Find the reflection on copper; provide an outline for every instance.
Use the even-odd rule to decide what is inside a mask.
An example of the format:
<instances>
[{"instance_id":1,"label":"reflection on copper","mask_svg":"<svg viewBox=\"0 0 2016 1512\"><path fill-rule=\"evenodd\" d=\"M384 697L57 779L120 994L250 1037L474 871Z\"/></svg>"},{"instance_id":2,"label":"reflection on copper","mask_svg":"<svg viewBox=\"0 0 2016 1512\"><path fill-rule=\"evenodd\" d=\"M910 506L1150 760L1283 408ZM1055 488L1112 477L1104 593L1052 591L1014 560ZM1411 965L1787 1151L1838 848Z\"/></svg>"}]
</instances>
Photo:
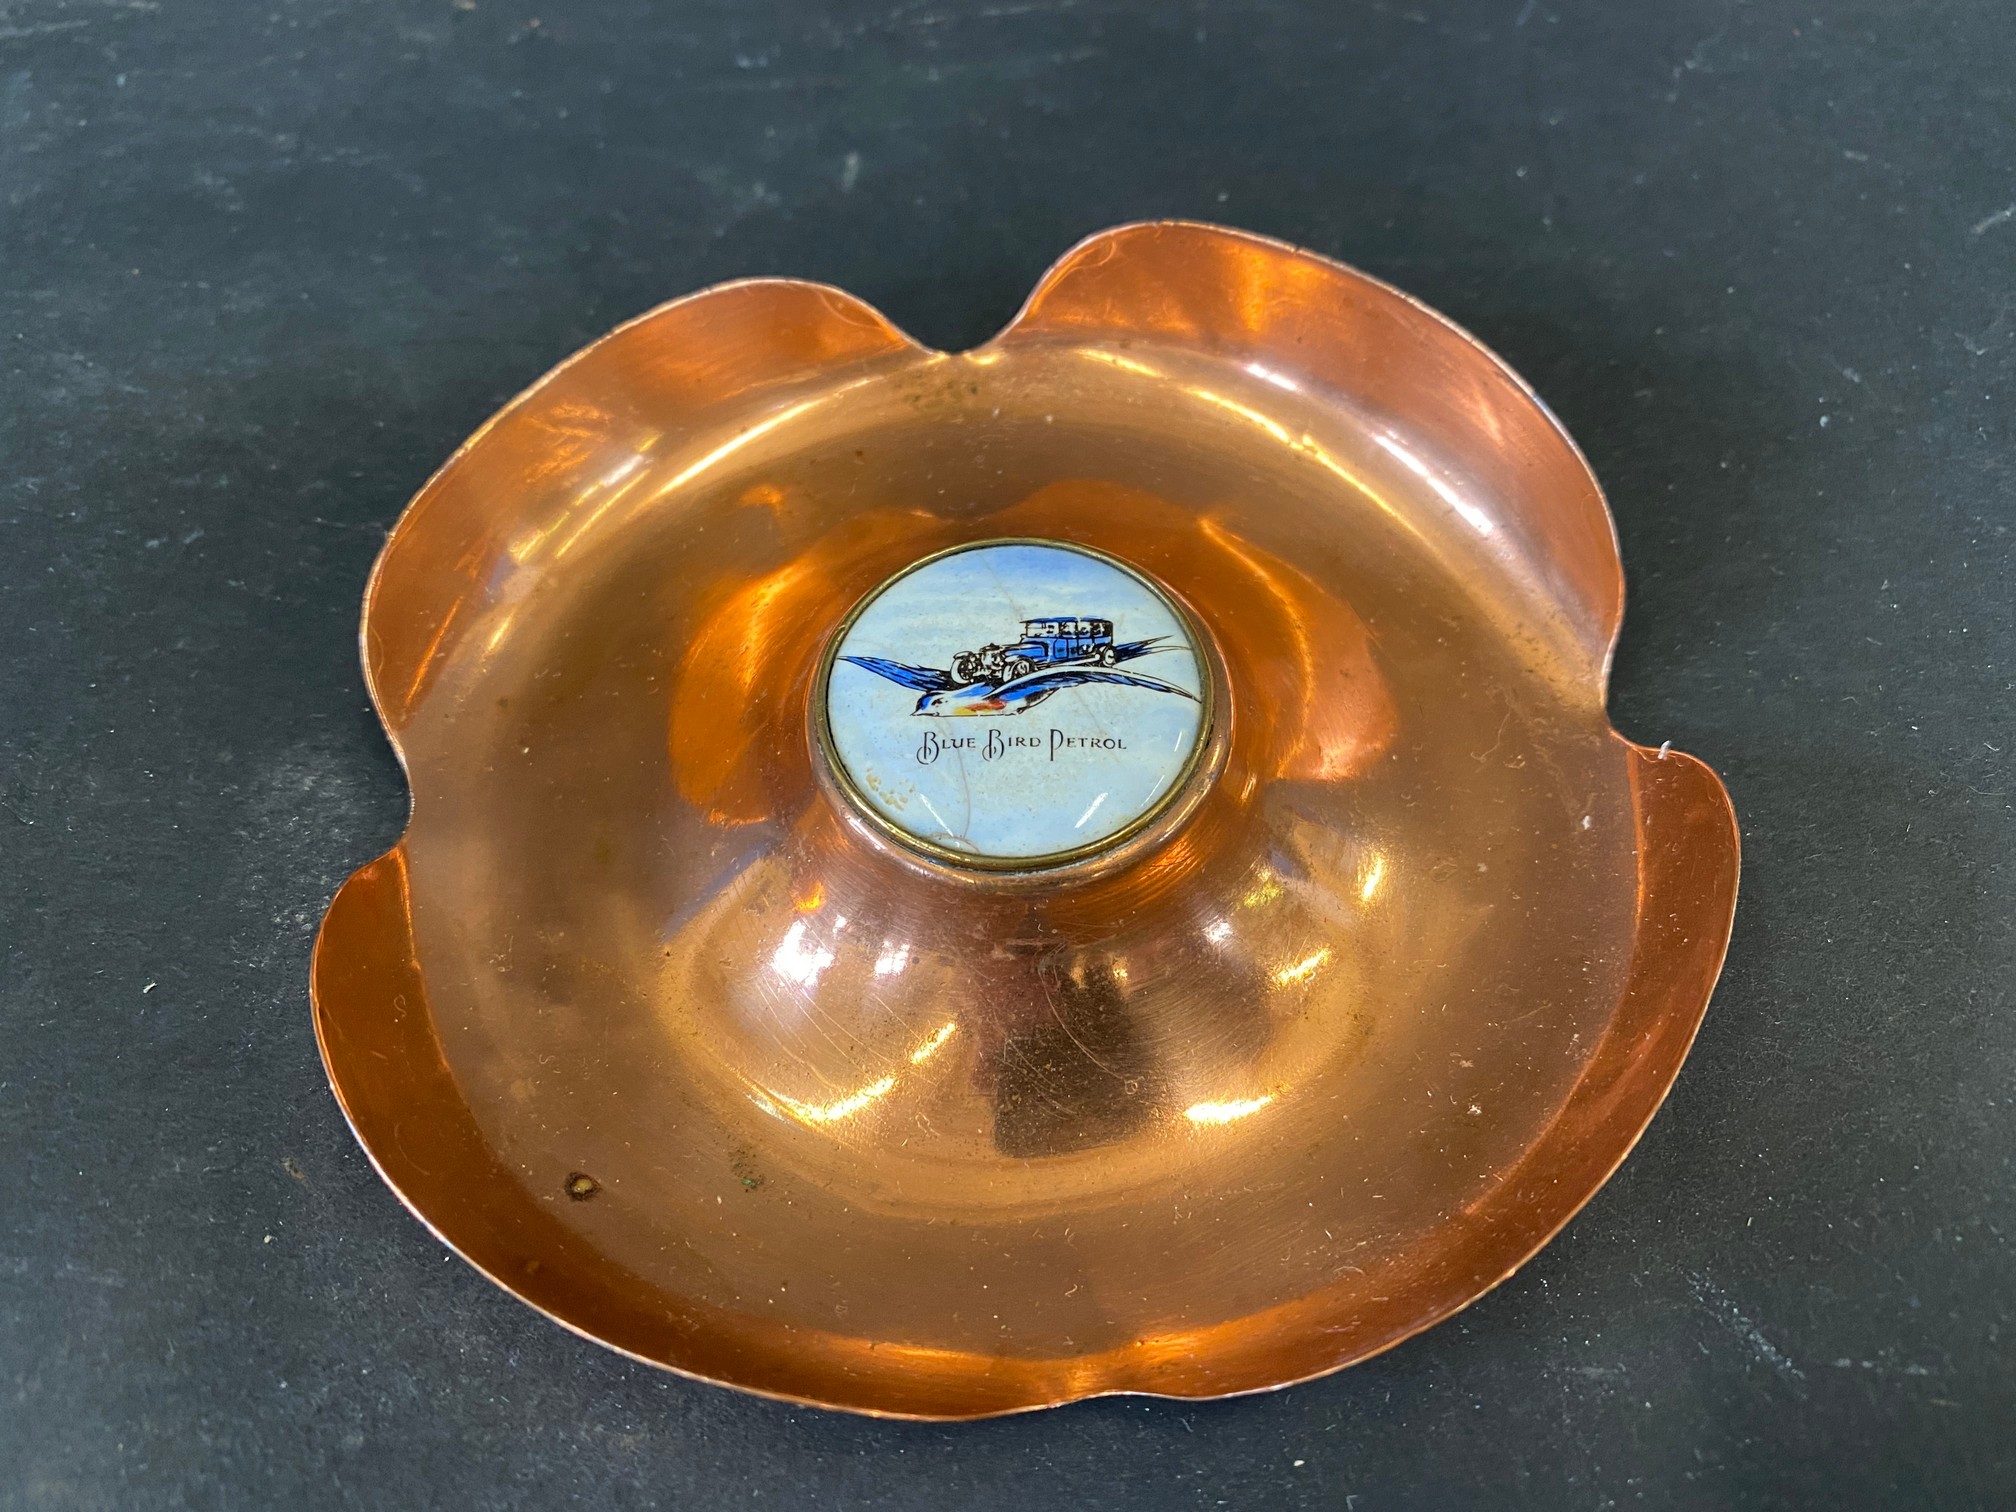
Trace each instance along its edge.
<instances>
[{"instance_id":1,"label":"reflection on copper","mask_svg":"<svg viewBox=\"0 0 2016 1512\"><path fill-rule=\"evenodd\" d=\"M1199 1102L1188 1107L1183 1115L1193 1123L1203 1125L1221 1125L1233 1123L1260 1111L1274 1101L1272 1093L1256 1097L1236 1100Z\"/></svg>"},{"instance_id":2,"label":"reflection on copper","mask_svg":"<svg viewBox=\"0 0 2016 1512\"><path fill-rule=\"evenodd\" d=\"M530 420L540 432L539 444L525 466L525 482L535 485L564 475L595 455L608 433L613 416L606 409L588 402L559 402Z\"/></svg>"},{"instance_id":3,"label":"reflection on copper","mask_svg":"<svg viewBox=\"0 0 2016 1512\"><path fill-rule=\"evenodd\" d=\"M411 681L405 690L405 700L409 705L417 700L428 681L441 665L439 653L468 599L458 598L450 603L419 656L415 659Z\"/></svg>"},{"instance_id":4,"label":"reflection on copper","mask_svg":"<svg viewBox=\"0 0 2016 1512\"><path fill-rule=\"evenodd\" d=\"M705 453L667 479L659 490L661 494L672 494L698 479L769 433L793 422L821 405L840 397L854 385L842 385L830 395L789 405L753 424Z\"/></svg>"},{"instance_id":5,"label":"reflection on copper","mask_svg":"<svg viewBox=\"0 0 2016 1512\"><path fill-rule=\"evenodd\" d=\"M416 793L407 835L343 886L324 921L312 966L317 1034L341 1106L387 1181L439 1235L505 1288L588 1336L684 1373L795 1401L905 1417L970 1418L1125 1390L1194 1398L1273 1387L1362 1360L1461 1308L1535 1253L1623 1159L1678 1072L1722 961L1738 874L1733 814L1712 771L1616 737L1601 708L1622 583L1608 512L1584 461L1519 380L1464 334L1397 291L1310 254L1217 228L1161 224L1107 232L1064 258L1004 335L971 355L929 353L837 290L774 280L724 286L655 311L599 342L511 403L430 480L391 536L365 596L365 672ZM957 875L878 845L822 776L807 703L825 638L863 594L921 556L968 539L1047 536L1111 552L1158 581L1197 618L1224 697L1203 786L1134 852L1061 880Z\"/></svg>"},{"instance_id":6,"label":"reflection on copper","mask_svg":"<svg viewBox=\"0 0 2016 1512\"><path fill-rule=\"evenodd\" d=\"M1249 886L1239 901L1240 906L1251 909L1261 908L1279 898L1284 890L1280 880L1265 868L1257 868Z\"/></svg>"},{"instance_id":7,"label":"reflection on copper","mask_svg":"<svg viewBox=\"0 0 2016 1512\"><path fill-rule=\"evenodd\" d=\"M1403 438L1381 427L1370 432L1372 441L1425 484L1469 526L1479 534L1487 536L1494 533L1496 527L1483 508L1467 499L1452 484L1408 446Z\"/></svg>"},{"instance_id":8,"label":"reflection on copper","mask_svg":"<svg viewBox=\"0 0 2016 1512\"><path fill-rule=\"evenodd\" d=\"M1258 361L1248 361L1243 365L1246 372L1261 380L1290 393L1301 393L1303 385L1299 381L1287 374Z\"/></svg>"},{"instance_id":9,"label":"reflection on copper","mask_svg":"<svg viewBox=\"0 0 2016 1512\"><path fill-rule=\"evenodd\" d=\"M672 769L683 794L719 824L750 824L773 816L779 765L798 756L784 722L791 717L772 691L792 677L792 659L809 628L837 619L851 601L843 586L864 562L891 562L930 528L928 520L913 512L892 509L853 516L839 529L802 545L795 556L751 581L715 590L704 580L692 586L702 602L715 597L703 620L685 634L671 707L683 712L668 721Z\"/></svg>"},{"instance_id":10,"label":"reflection on copper","mask_svg":"<svg viewBox=\"0 0 2016 1512\"><path fill-rule=\"evenodd\" d=\"M553 555L557 558L566 556L615 506L619 504L646 479L647 452L657 439L654 435L641 443L637 451L598 481L600 497L554 548Z\"/></svg>"},{"instance_id":11,"label":"reflection on copper","mask_svg":"<svg viewBox=\"0 0 2016 1512\"><path fill-rule=\"evenodd\" d=\"M781 1111L810 1124L826 1124L850 1118L877 1101L896 1087L897 1077L890 1075L830 1103L811 1104L774 1091L754 1093L753 1101L766 1111Z\"/></svg>"},{"instance_id":12,"label":"reflection on copper","mask_svg":"<svg viewBox=\"0 0 2016 1512\"><path fill-rule=\"evenodd\" d=\"M1365 865L1359 885L1359 898L1362 903L1370 904L1377 895L1385 878L1387 866L1386 858L1380 854L1374 854Z\"/></svg>"},{"instance_id":13,"label":"reflection on copper","mask_svg":"<svg viewBox=\"0 0 2016 1512\"><path fill-rule=\"evenodd\" d=\"M836 1099L822 1103L798 1099L771 1088L752 1091L751 1100L762 1110L777 1116L788 1116L812 1126L830 1124L849 1119L876 1104L897 1088L901 1079L898 1074L890 1073ZM948 1021L935 1029L909 1052L907 1059L912 1066L922 1066L933 1058L957 1032L957 1021Z\"/></svg>"},{"instance_id":14,"label":"reflection on copper","mask_svg":"<svg viewBox=\"0 0 2016 1512\"><path fill-rule=\"evenodd\" d=\"M771 965L779 975L804 987L815 986L821 973L834 962L835 956L832 950L808 941L807 925L801 920L792 923L771 958Z\"/></svg>"},{"instance_id":15,"label":"reflection on copper","mask_svg":"<svg viewBox=\"0 0 2016 1512\"><path fill-rule=\"evenodd\" d=\"M514 564L522 567L536 560L560 532L567 530L552 554L562 556L616 503L647 477L648 457L662 438L658 432L648 432L631 440L630 450L611 469L586 481L554 515L543 524L514 538L505 549Z\"/></svg>"},{"instance_id":16,"label":"reflection on copper","mask_svg":"<svg viewBox=\"0 0 2016 1512\"><path fill-rule=\"evenodd\" d=\"M1323 968L1329 961L1332 953L1330 948L1326 946L1315 950L1297 960L1278 969L1273 978L1276 985L1284 987L1294 986L1307 981Z\"/></svg>"},{"instance_id":17,"label":"reflection on copper","mask_svg":"<svg viewBox=\"0 0 2016 1512\"><path fill-rule=\"evenodd\" d=\"M1272 440L1330 472L1419 539L1427 539L1407 508L1365 470L1351 466L1307 430L1296 430L1258 406L1200 384L1179 382L1154 366L1127 355L1093 350L1080 351L1080 356L1135 375L1172 385L1180 395L1207 405L1261 430ZM1373 435L1380 447L1430 487L1484 535L1489 533L1488 517L1475 510L1388 431ZM1304 384L1289 374L1259 362L1246 362L1242 370L1261 381L1291 394L1302 395Z\"/></svg>"},{"instance_id":18,"label":"reflection on copper","mask_svg":"<svg viewBox=\"0 0 2016 1512\"><path fill-rule=\"evenodd\" d=\"M934 1056L957 1031L957 1022L947 1022L934 1031L927 1039L911 1052L909 1059L913 1065L920 1065Z\"/></svg>"}]
</instances>

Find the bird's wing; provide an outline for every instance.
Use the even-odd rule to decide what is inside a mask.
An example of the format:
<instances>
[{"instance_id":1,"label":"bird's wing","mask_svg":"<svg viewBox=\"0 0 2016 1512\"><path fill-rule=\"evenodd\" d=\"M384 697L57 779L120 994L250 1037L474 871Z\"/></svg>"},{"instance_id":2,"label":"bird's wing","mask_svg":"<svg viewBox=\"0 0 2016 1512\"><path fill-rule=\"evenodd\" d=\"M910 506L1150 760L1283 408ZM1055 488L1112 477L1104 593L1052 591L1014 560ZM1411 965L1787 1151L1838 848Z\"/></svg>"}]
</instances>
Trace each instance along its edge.
<instances>
[{"instance_id":1,"label":"bird's wing","mask_svg":"<svg viewBox=\"0 0 2016 1512\"><path fill-rule=\"evenodd\" d=\"M1157 636L1142 640L1115 645L1114 650L1116 662L1128 661L1167 648L1162 643L1169 638L1165 636Z\"/></svg>"},{"instance_id":2,"label":"bird's wing","mask_svg":"<svg viewBox=\"0 0 2016 1512\"><path fill-rule=\"evenodd\" d=\"M957 686L951 675L944 670L898 663L880 658L853 656L839 658L902 686L922 692L936 692L949 691Z\"/></svg>"},{"instance_id":3,"label":"bird's wing","mask_svg":"<svg viewBox=\"0 0 2016 1512\"><path fill-rule=\"evenodd\" d=\"M996 697L1025 700L1035 696L1045 696L1060 689L1091 683L1101 683L1135 687L1174 694L1195 700L1196 696L1183 688L1156 678L1097 667L1074 666L1032 673L1022 679L1012 680L994 691Z\"/></svg>"}]
</instances>

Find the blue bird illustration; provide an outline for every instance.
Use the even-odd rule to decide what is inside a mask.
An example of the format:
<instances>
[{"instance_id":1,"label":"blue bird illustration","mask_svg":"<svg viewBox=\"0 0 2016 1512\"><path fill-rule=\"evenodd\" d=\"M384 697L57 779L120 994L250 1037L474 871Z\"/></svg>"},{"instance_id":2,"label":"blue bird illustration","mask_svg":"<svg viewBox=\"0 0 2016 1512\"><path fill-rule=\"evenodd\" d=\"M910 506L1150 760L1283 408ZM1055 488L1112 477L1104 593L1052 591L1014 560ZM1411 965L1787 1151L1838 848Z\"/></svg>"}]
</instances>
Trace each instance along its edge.
<instances>
[{"instance_id":1,"label":"blue bird illustration","mask_svg":"<svg viewBox=\"0 0 2016 1512\"><path fill-rule=\"evenodd\" d=\"M874 657L845 655L842 660L920 694L913 714L937 717L1014 715L1029 710L1065 688L1095 683L1134 687L1196 700L1196 695L1174 684L1142 673L1118 671L1116 665L1163 649L1164 636L1101 648L1099 659L1079 664L1048 665L1002 678L983 675L962 683L953 671L905 664Z\"/></svg>"}]
</instances>

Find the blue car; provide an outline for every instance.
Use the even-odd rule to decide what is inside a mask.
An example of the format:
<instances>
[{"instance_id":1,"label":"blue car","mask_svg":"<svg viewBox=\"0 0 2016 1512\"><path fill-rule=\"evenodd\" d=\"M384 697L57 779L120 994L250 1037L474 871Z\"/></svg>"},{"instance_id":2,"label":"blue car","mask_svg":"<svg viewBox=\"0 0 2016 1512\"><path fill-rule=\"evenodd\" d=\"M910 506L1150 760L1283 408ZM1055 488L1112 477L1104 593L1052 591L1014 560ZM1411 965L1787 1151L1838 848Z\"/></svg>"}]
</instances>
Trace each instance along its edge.
<instances>
[{"instance_id":1,"label":"blue car","mask_svg":"<svg viewBox=\"0 0 2016 1512\"><path fill-rule=\"evenodd\" d=\"M1082 662L1112 667L1117 659L1111 620L1072 616L1050 616L1023 621L1021 638L1013 644L984 646L977 651L960 652L952 661L951 674L961 686L983 682L1000 683L1023 677L1040 668Z\"/></svg>"}]
</instances>

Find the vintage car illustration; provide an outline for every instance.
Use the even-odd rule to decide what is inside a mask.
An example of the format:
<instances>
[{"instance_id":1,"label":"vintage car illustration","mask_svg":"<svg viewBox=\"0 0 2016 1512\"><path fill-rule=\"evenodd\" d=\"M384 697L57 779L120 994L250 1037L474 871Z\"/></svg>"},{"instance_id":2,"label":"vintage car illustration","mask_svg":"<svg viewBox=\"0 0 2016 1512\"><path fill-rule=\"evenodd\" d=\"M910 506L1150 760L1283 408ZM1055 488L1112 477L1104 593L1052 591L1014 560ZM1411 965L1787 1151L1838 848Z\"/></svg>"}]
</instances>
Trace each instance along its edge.
<instances>
[{"instance_id":1,"label":"vintage car illustration","mask_svg":"<svg viewBox=\"0 0 2016 1512\"><path fill-rule=\"evenodd\" d=\"M954 656L950 672L960 685L987 682L996 684L1026 676L1037 669L1083 662L1112 667L1118 659L1111 620L1100 618L1051 616L1023 621L1021 638L1011 644L988 644L975 651L963 651Z\"/></svg>"},{"instance_id":2,"label":"vintage car illustration","mask_svg":"<svg viewBox=\"0 0 2016 1512\"><path fill-rule=\"evenodd\" d=\"M913 665L879 657L848 654L837 659L920 694L912 713L937 717L957 715L1012 715L1026 712L1064 689L1092 685L1125 687L1198 699L1198 695L1172 683L1137 672L1121 671L1118 666L1172 647L1163 635L1116 644L1112 619L1077 616L1049 616L1023 621L1019 640L956 653L947 669Z\"/></svg>"}]
</instances>

